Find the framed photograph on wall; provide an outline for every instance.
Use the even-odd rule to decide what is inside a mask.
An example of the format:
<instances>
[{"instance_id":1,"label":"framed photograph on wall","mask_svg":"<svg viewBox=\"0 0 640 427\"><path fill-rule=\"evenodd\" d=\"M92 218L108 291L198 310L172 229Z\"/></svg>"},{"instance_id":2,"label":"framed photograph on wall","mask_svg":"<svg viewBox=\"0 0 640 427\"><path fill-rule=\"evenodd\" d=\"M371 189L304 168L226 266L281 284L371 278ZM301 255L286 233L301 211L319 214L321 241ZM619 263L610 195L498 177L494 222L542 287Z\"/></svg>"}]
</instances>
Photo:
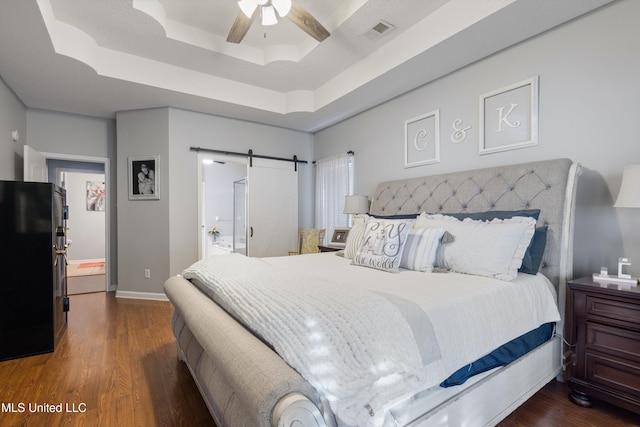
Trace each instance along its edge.
<instances>
[{"instance_id":1,"label":"framed photograph on wall","mask_svg":"<svg viewBox=\"0 0 640 427\"><path fill-rule=\"evenodd\" d=\"M499 89L485 94L480 97L479 138L479 155L533 146L538 145L538 75L531 78Z\"/></svg>"},{"instance_id":2,"label":"framed photograph on wall","mask_svg":"<svg viewBox=\"0 0 640 427\"><path fill-rule=\"evenodd\" d=\"M141 157L128 157L128 171L129 177L128 182L129 200L156 200L160 199L159 190L158 171L159 167L158 156L145 156Z\"/></svg>"},{"instance_id":3,"label":"framed photograph on wall","mask_svg":"<svg viewBox=\"0 0 640 427\"><path fill-rule=\"evenodd\" d=\"M439 109L431 112L405 121L405 139L404 143L405 147L404 166L406 168L435 163L440 161L439 115Z\"/></svg>"},{"instance_id":4,"label":"framed photograph on wall","mask_svg":"<svg viewBox=\"0 0 640 427\"><path fill-rule=\"evenodd\" d=\"M350 229L348 228L335 228L330 242L330 246L337 246L344 247L346 244L347 237L349 233Z\"/></svg>"},{"instance_id":5,"label":"framed photograph on wall","mask_svg":"<svg viewBox=\"0 0 640 427\"><path fill-rule=\"evenodd\" d=\"M105 186L105 182L86 181L86 211L105 211L106 195Z\"/></svg>"}]
</instances>

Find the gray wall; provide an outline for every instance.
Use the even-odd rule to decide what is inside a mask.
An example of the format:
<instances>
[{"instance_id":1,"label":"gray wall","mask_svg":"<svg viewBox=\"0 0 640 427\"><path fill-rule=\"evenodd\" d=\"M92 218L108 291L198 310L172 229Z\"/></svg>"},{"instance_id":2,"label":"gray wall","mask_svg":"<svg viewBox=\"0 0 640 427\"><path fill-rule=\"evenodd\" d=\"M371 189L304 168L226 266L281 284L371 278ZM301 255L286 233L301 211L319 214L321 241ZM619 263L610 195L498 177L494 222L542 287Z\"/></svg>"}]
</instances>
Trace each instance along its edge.
<instances>
[{"instance_id":1,"label":"gray wall","mask_svg":"<svg viewBox=\"0 0 640 427\"><path fill-rule=\"evenodd\" d=\"M26 122L26 109L23 103L5 83L0 77L0 180L23 180L23 147L26 140L27 127ZM14 142L11 135L14 130L18 131L20 135L19 142Z\"/></svg>"},{"instance_id":2,"label":"gray wall","mask_svg":"<svg viewBox=\"0 0 640 427\"><path fill-rule=\"evenodd\" d=\"M198 246L197 154L189 150L191 146L220 150L246 152L251 148L257 154L285 157L297 156L309 161L312 153L312 134L170 108L161 109L123 112L117 114L118 156L118 257L120 261L118 292L123 296L135 296L139 293L162 294L164 279L179 273L198 259ZM129 201L127 193L127 156L160 155L160 172L161 197L159 201ZM310 164L300 166L299 180L300 204L300 227L313 223L311 206L313 169ZM151 269L151 279L144 279L144 268Z\"/></svg>"},{"instance_id":3,"label":"gray wall","mask_svg":"<svg viewBox=\"0 0 640 427\"><path fill-rule=\"evenodd\" d=\"M350 149L356 152L355 183L357 193L371 195L379 181L552 158L567 157L581 163L585 169L580 181L577 207L574 268L576 275L590 274L605 265L612 271L617 265L617 256L629 256L633 263L631 273L640 275L640 232L638 212L631 209L615 209L611 207L618 192L623 166L640 163L640 144L637 125L640 114L640 52L638 48L640 1L623 0L484 59L409 93L315 134L314 139L314 158L319 159ZM479 95L537 75L539 76L539 146L481 156L478 152ZM403 169L403 121L440 108L441 163ZM452 123L456 118L473 127L462 143L451 143Z\"/></svg>"},{"instance_id":4,"label":"gray wall","mask_svg":"<svg viewBox=\"0 0 640 427\"><path fill-rule=\"evenodd\" d=\"M170 178L169 157L168 108L123 112L117 114L117 129L118 235L119 283L118 296L136 296L140 293L163 294L162 285L170 273L170 245L169 232L170 228L169 215L170 197L169 182ZM134 156L159 156L155 171L159 200L129 200L128 189L128 158ZM152 276L145 280L144 269L149 269Z\"/></svg>"}]
</instances>

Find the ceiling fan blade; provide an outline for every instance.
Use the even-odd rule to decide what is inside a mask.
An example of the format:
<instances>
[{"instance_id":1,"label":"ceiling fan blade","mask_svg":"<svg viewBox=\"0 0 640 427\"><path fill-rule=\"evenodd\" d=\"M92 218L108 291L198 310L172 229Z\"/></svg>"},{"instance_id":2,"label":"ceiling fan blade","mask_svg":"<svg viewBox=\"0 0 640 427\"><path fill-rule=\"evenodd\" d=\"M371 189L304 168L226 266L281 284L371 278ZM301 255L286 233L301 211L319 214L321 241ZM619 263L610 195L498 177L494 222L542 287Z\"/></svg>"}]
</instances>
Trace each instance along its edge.
<instances>
[{"instance_id":1,"label":"ceiling fan blade","mask_svg":"<svg viewBox=\"0 0 640 427\"><path fill-rule=\"evenodd\" d=\"M242 11L238 14L228 34L227 42L234 43L240 43L248 31L256 17L258 8L256 8L256 12L249 19Z\"/></svg>"},{"instance_id":2,"label":"ceiling fan blade","mask_svg":"<svg viewBox=\"0 0 640 427\"><path fill-rule=\"evenodd\" d=\"M287 16L292 22L308 34L318 41L321 42L330 36L330 34L327 29L323 26L308 12L296 3L292 2L291 9Z\"/></svg>"}]
</instances>

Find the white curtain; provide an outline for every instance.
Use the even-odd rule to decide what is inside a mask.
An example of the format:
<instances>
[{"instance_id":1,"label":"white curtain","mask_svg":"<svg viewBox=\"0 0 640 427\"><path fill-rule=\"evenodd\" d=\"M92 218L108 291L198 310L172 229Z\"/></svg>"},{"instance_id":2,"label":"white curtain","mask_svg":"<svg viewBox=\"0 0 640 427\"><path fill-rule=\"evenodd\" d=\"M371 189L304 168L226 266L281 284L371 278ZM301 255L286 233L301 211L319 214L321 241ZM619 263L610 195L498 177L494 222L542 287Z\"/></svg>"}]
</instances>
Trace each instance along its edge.
<instances>
[{"instance_id":1,"label":"white curtain","mask_svg":"<svg viewBox=\"0 0 640 427\"><path fill-rule=\"evenodd\" d=\"M325 239L325 243L330 241L334 228L339 227L349 227L350 216L343 213L345 200L345 196L353 194L354 185L353 182L353 172L354 158L353 154L345 154L319 160L316 163L315 219L315 227L321 229L326 229Z\"/></svg>"}]
</instances>

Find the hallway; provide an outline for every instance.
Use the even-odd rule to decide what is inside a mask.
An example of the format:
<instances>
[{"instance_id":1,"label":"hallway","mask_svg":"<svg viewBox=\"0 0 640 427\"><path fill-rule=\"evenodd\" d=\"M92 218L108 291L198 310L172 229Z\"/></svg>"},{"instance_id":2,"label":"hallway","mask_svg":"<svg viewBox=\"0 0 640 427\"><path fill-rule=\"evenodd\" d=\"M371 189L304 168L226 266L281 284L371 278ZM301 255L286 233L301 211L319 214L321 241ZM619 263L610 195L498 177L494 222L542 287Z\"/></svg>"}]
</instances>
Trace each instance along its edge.
<instances>
[{"instance_id":1,"label":"hallway","mask_svg":"<svg viewBox=\"0 0 640 427\"><path fill-rule=\"evenodd\" d=\"M82 261L69 261L67 268L67 294L71 295L96 292L102 292L106 290L105 277L105 260L84 260Z\"/></svg>"}]
</instances>

